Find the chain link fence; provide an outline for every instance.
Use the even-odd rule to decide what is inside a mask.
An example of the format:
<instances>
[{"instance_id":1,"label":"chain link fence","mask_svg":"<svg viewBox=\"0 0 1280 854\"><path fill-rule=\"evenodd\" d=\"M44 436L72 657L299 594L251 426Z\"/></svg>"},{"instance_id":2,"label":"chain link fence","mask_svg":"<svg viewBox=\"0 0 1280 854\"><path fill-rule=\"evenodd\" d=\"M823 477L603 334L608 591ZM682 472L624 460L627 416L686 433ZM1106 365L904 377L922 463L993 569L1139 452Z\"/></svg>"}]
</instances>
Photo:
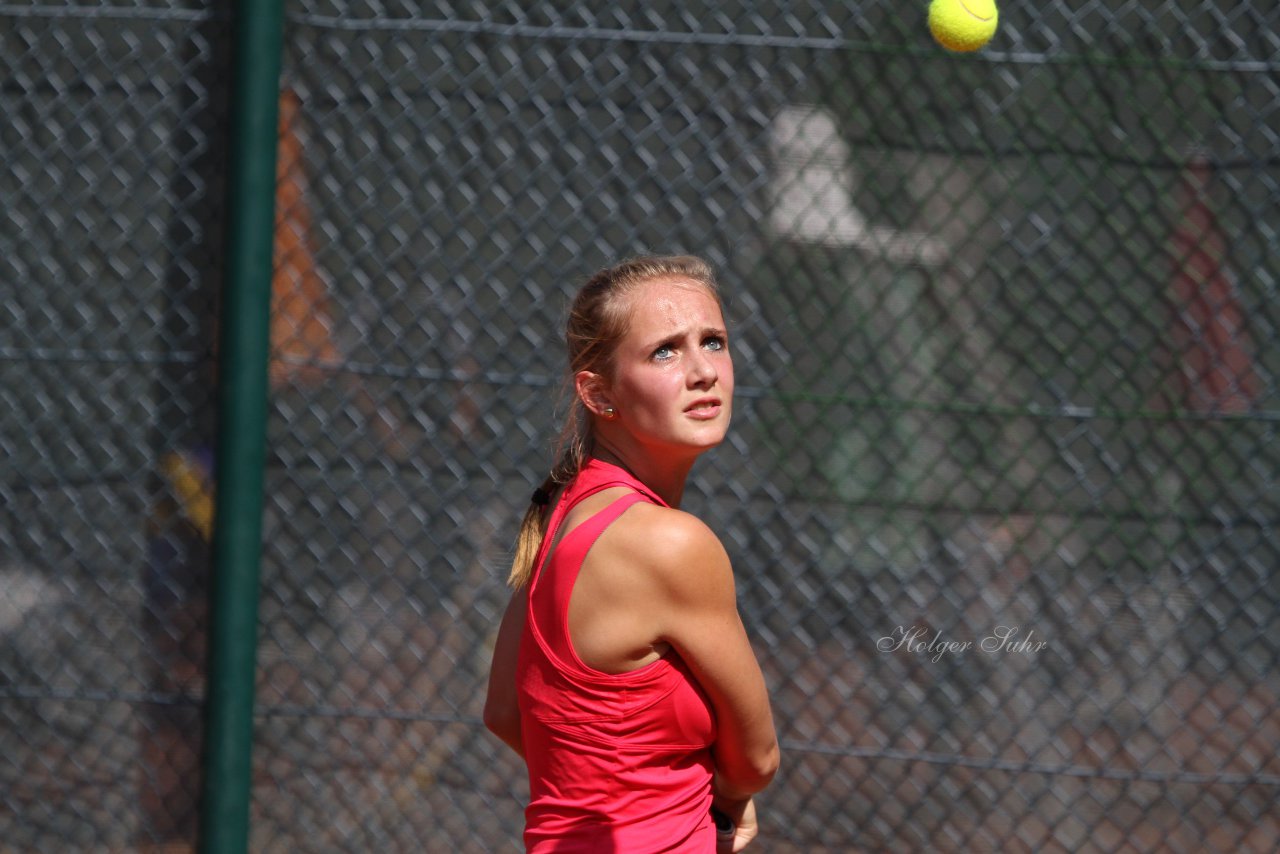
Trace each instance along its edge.
<instances>
[{"instance_id":1,"label":"chain link fence","mask_svg":"<svg viewBox=\"0 0 1280 854\"><path fill-rule=\"evenodd\" d=\"M761 851L1274 851L1280 839L1280 560L1277 423L1280 154L1280 12L1261 0L1005 4L996 41L977 56L946 54L927 38L923 3L430 3L299 0L286 8L251 838L252 851L506 851L519 846L524 768L482 728L479 711L518 513L548 463L561 393L561 318L567 297L594 268L639 251L694 251L718 266L727 297L740 395L731 440L697 467L685 503L720 532L738 571L740 603L770 685L785 758L762 802ZM0 851L179 850L196 840L212 492L215 306L220 282L231 9L220 2L119 2L0 5L3 227L0 231Z\"/></svg>"}]
</instances>

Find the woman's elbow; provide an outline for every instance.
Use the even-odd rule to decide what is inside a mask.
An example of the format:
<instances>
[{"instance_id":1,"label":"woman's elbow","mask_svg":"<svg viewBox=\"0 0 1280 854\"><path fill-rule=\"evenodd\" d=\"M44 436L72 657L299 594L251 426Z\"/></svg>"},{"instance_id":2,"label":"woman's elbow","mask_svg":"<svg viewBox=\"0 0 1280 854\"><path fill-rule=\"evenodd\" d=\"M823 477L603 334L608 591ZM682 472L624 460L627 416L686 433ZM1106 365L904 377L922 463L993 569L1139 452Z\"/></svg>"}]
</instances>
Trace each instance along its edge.
<instances>
[{"instance_id":1,"label":"woman's elbow","mask_svg":"<svg viewBox=\"0 0 1280 854\"><path fill-rule=\"evenodd\" d=\"M496 704L486 703L482 718L486 728L503 740L509 742L513 734L518 734L520 730L520 721L518 709Z\"/></svg>"},{"instance_id":2,"label":"woman's elbow","mask_svg":"<svg viewBox=\"0 0 1280 854\"><path fill-rule=\"evenodd\" d=\"M486 727L500 740L523 759L525 755L522 734L518 720L501 719L493 720L486 718L485 723Z\"/></svg>"},{"instance_id":3,"label":"woman's elbow","mask_svg":"<svg viewBox=\"0 0 1280 854\"><path fill-rule=\"evenodd\" d=\"M737 762L720 766L717 773L719 787L722 793L732 798L741 799L763 790L770 784L780 765L780 750L775 740L769 745L742 755Z\"/></svg>"},{"instance_id":4,"label":"woman's elbow","mask_svg":"<svg viewBox=\"0 0 1280 854\"><path fill-rule=\"evenodd\" d=\"M758 784L758 790L764 789L772 780L780 766L780 747L775 739L766 749L752 758L750 765L750 771L755 777Z\"/></svg>"}]
</instances>

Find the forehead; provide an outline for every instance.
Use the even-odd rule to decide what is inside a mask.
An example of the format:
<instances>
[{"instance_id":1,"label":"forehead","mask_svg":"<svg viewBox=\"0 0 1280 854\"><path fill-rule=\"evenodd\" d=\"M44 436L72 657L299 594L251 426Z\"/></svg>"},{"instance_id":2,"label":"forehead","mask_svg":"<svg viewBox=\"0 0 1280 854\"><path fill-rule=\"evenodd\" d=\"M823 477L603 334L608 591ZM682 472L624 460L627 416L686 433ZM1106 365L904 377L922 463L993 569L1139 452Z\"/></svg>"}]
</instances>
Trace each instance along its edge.
<instances>
[{"instance_id":1,"label":"forehead","mask_svg":"<svg viewBox=\"0 0 1280 854\"><path fill-rule=\"evenodd\" d=\"M685 278L664 278L646 281L635 288L631 295L630 316L630 332L647 335L683 330L688 327L724 326L720 305L706 285Z\"/></svg>"}]
</instances>

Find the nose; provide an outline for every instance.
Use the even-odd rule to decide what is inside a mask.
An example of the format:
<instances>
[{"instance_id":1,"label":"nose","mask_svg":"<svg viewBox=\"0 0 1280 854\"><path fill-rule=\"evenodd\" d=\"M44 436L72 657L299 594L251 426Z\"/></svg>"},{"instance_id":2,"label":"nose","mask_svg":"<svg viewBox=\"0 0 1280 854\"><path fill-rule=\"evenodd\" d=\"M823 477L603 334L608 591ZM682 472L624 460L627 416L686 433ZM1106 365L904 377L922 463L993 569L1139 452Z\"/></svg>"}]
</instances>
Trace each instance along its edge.
<instances>
[{"instance_id":1,"label":"nose","mask_svg":"<svg viewBox=\"0 0 1280 854\"><path fill-rule=\"evenodd\" d=\"M688 369L688 384L694 388L708 388L714 385L718 377L718 371L711 357L703 349L699 348L694 351L694 355L690 361Z\"/></svg>"}]
</instances>

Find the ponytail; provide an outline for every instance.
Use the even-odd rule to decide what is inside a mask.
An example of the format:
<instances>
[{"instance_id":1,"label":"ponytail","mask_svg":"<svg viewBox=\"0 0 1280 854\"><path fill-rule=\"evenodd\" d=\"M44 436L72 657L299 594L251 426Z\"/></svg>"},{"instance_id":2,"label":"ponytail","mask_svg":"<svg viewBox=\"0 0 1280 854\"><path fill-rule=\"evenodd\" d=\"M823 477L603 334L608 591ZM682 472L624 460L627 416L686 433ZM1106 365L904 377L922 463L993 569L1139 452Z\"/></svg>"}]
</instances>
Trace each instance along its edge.
<instances>
[{"instance_id":1,"label":"ponytail","mask_svg":"<svg viewBox=\"0 0 1280 854\"><path fill-rule=\"evenodd\" d=\"M507 583L512 588L518 590L524 587L532 577L537 556L547 532L547 525L560 488L571 481L581 469L589 454L585 407L575 397L574 410L567 419L560 439L561 451L558 462L551 473L533 493L521 523L517 537L513 559Z\"/></svg>"},{"instance_id":2,"label":"ponytail","mask_svg":"<svg viewBox=\"0 0 1280 854\"><path fill-rule=\"evenodd\" d=\"M533 494L522 520L517 537L514 556L508 579L508 586L518 590L527 584L532 574L533 566L545 535L552 492L556 485L550 475Z\"/></svg>"}]
</instances>

